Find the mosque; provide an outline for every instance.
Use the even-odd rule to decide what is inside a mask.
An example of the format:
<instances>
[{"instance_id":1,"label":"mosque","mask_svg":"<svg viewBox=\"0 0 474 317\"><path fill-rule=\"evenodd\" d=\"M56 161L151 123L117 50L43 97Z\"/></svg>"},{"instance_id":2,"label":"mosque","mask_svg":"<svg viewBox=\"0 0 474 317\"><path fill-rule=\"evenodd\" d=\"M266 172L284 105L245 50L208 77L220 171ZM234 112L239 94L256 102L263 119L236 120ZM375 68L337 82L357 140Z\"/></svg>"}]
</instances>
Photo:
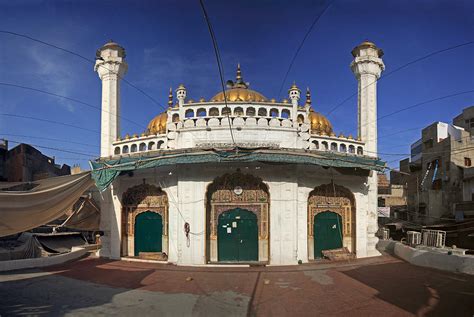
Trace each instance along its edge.
<instances>
[{"instance_id":1,"label":"mosque","mask_svg":"<svg viewBox=\"0 0 474 317\"><path fill-rule=\"evenodd\" d=\"M373 43L365 41L352 50L353 60L350 66L358 83L358 136L336 134L330 120L315 110L309 89L302 93L295 83L288 89L288 97L282 100L267 97L245 81L239 64L234 81L228 81L227 88L207 100L203 98L194 100L188 96L201 93L189 91L181 84L174 92L170 90L167 110L151 119L146 130L136 134L122 136L120 130L120 83L128 68L124 48L111 41L97 51L95 70L102 82L101 141L101 159L91 163L93 177L101 192L101 228L104 232L100 256L110 258L157 258L181 265L236 264L288 265L308 262L321 258L326 250L341 250L359 258L380 255L376 249L377 213L377 171L383 171L385 164L377 158L377 81L385 67L382 58L384 52Z\"/></svg>"}]
</instances>

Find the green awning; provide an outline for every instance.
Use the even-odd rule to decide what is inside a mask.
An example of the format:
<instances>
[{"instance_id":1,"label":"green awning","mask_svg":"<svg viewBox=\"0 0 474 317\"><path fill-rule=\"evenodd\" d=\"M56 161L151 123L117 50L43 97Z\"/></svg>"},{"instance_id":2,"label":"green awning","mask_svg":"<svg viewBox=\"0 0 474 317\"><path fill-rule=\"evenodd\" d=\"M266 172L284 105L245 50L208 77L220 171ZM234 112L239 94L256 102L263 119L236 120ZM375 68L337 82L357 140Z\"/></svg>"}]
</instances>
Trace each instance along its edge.
<instances>
[{"instance_id":1,"label":"green awning","mask_svg":"<svg viewBox=\"0 0 474 317\"><path fill-rule=\"evenodd\" d=\"M365 156L358 156L347 154L334 152L308 151L292 149L240 149L237 151L233 149L226 150L210 149L183 149L183 150L149 153L142 155L134 155L127 157L122 157L118 159L102 160L91 162L92 172L92 178L94 179L99 190L103 191L118 177L121 172L128 171L165 166L185 164L214 163L239 162L255 162L289 164L317 165L327 167L342 167L357 168L368 170L383 171L385 168L385 163L377 158L373 158Z\"/></svg>"}]
</instances>

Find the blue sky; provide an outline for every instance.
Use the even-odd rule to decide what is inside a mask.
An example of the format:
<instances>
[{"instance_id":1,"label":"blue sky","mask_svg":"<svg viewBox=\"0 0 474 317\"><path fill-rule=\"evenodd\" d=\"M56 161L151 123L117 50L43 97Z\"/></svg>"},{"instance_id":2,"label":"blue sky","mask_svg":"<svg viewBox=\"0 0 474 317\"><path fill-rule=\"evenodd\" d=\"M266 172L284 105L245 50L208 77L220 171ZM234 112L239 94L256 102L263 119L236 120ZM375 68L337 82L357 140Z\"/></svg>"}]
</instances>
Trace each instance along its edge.
<instances>
[{"instance_id":1,"label":"blue sky","mask_svg":"<svg viewBox=\"0 0 474 317\"><path fill-rule=\"evenodd\" d=\"M93 59L96 49L112 38L126 49L129 69L126 79L166 106L168 89L184 82L190 98L210 98L219 91L219 80L210 38L198 1L55 1L26 0L0 2L0 30L17 32L52 43ZM434 51L474 40L474 1L435 0L375 1L336 0L322 17L305 43L285 83L284 93L294 80L301 88L310 87L314 108L324 114L357 90L357 83L349 67L352 48L365 39L373 41L385 51L384 60L387 72ZM328 1L207 1L206 6L214 27L223 60L226 79L234 79L236 62L241 62L244 78L253 88L269 98L276 98L290 60L315 16L327 5ZM100 106L100 82L91 65L77 57L25 39L0 33L0 81L42 89ZM379 116L423 101L458 92L474 89L474 44L441 54L410 66L378 83ZM420 129L384 138L384 134L425 126L435 121L449 122L466 107L474 104L474 92L428 104L379 121L379 153L409 153L409 145L421 135ZM73 102L16 88L0 86L0 113L22 114L58 121L100 131L100 115L98 111ZM99 134L44 122L0 116L0 137L45 146L72 150L93 156L99 153ZM164 110L124 82L122 86L122 116L146 126L152 117ZM357 103L353 97L329 116L336 132L356 133ZM78 164L86 168L88 157L45 149L41 149L45 154L57 157L57 163ZM122 121L122 134L143 132L141 127ZM392 161L400 157L382 154L383 160ZM64 141L45 140L40 138L56 138Z\"/></svg>"}]
</instances>

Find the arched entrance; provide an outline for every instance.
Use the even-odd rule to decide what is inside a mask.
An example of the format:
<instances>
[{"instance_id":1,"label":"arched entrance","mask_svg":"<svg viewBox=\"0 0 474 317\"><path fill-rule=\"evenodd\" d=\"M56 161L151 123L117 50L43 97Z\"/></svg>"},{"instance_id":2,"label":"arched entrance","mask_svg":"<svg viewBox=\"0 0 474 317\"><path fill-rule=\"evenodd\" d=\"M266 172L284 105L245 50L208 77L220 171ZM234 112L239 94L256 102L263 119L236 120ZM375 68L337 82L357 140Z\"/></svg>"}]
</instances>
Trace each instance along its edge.
<instances>
[{"instance_id":1,"label":"arched entrance","mask_svg":"<svg viewBox=\"0 0 474 317\"><path fill-rule=\"evenodd\" d=\"M163 229L162 220L162 216L159 214L151 211L147 211L137 215L135 222L135 230L134 253L135 256L139 256L140 252L162 252L162 233Z\"/></svg>"},{"instance_id":2,"label":"arched entrance","mask_svg":"<svg viewBox=\"0 0 474 317\"><path fill-rule=\"evenodd\" d=\"M321 256L321 251L345 247L351 252L355 254L355 237L356 209L354 196L351 191L344 187L333 183L329 183L317 187L309 193L308 204L308 258L312 260Z\"/></svg>"},{"instance_id":3,"label":"arched entrance","mask_svg":"<svg viewBox=\"0 0 474 317\"><path fill-rule=\"evenodd\" d=\"M315 215L314 224L314 258L323 258L322 250L329 250L338 249L343 247L342 221L342 217L338 214L330 211L325 211Z\"/></svg>"},{"instance_id":4,"label":"arched entrance","mask_svg":"<svg viewBox=\"0 0 474 317\"><path fill-rule=\"evenodd\" d=\"M206 196L206 254L208 262L217 262L221 261L230 262L246 262L251 261L268 262L269 256L269 195L268 188L261 179L252 175L240 173L239 171L231 174L225 174L217 178L208 186ZM250 246L250 248L241 248L236 251L229 249L229 245L241 244L242 239L242 244ZM257 231L257 237L255 238L255 227ZM249 252L246 256L244 252ZM255 248L255 239L257 242Z\"/></svg>"},{"instance_id":5,"label":"arched entrance","mask_svg":"<svg viewBox=\"0 0 474 317\"><path fill-rule=\"evenodd\" d=\"M258 230L257 217L253 212L239 208L236 208L220 214L218 221L218 234L217 238L218 246L218 260L224 262L243 262L258 261Z\"/></svg>"},{"instance_id":6,"label":"arched entrance","mask_svg":"<svg viewBox=\"0 0 474 317\"><path fill-rule=\"evenodd\" d=\"M122 256L138 256L140 252L144 253L149 252L162 252L168 254L168 199L166 193L158 187L148 184L142 184L129 188L122 196Z\"/></svg>"}]
</instances>

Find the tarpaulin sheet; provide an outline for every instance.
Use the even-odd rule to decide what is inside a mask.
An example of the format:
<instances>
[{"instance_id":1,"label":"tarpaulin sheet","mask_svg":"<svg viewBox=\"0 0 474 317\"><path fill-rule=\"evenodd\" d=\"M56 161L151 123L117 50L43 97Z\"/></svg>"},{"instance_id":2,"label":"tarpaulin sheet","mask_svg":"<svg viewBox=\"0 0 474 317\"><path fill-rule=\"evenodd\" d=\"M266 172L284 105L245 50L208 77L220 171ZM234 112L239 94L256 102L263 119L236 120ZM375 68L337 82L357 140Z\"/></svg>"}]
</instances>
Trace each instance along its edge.
<instances>
[{"instance_id":1,"label":"tarpaulin sheet","mask_svg":"<svg viewBox=\"0 0 474 317\"><path fill-rule=\"evenodd\" d=\"M31 190L21 191L10 191L0 190L0 236L5 236L29 230L50 222L58 218L69 208L73 205L84 192L94 184L89 172L79 174L50 178L42 180L31 182L34 186Z\"/></svg>"},{"instance_id":2,"label":"tarpaulin sheet","mask_svg":"<svg viewBox=\"0 0 474 317\"><path fill-rule=\"evenodd\" d=\"M83 246L88 243L80 233L58 233L56 234L35 234L36 238L45 250L51 253L66 253L71 251L72 247L79 246Z\"/></svg>"},{"instance_id":3,"label":"tarpaulin sheet","mask_svg":"<svg viewBox=\"0 0 474 317\"><path fill-rule=\"evenodd\" d=\"M92 198L86 197L81 197L74 205L71 210L71 215L59 226L78 230L93 231L98 231L100 223L100 209Z\"/></svg>"},{"instance_id":4,"label":"tarpaulin sheet","mask_svg":"<svg viewBox=\"0 0 474 317\"><path fill-rule=\"evenodd\" d=\"M231 150L208 150L172 152L166 154L162 153L154 156L140 156L124 157L114 160L108 160L95 162L91 162L92 172L92 178L95 180L97 188L101 191L105 190L121 172L139 169L152 168L163 166L186 164L237 162L264 162L269 163L292 164L316 165L328 167L348 167L379 171L383 171L385 167L385 163L378 159L374 158L328 152L313 152L293 150L282 150L274 149L256 150L240 149L239 151Z\"/></svg>"}]
</instances>

